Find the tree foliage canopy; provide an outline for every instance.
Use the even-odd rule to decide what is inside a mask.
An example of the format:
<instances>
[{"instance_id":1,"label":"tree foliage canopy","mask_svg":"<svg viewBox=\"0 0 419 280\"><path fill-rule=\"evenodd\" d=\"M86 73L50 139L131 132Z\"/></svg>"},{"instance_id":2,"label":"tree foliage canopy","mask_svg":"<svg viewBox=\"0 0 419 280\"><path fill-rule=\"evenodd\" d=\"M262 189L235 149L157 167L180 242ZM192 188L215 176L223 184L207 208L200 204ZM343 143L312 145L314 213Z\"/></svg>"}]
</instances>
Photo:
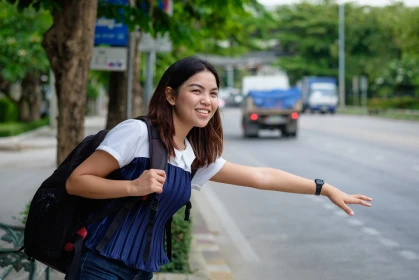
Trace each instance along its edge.
<instances>
[{"instance_id":1,"label":"tree foliage canopy","mask_svg":"<svg viewBox=\"0 0 419 280\"><path fill-rule=\"evenodd\" d=\"M393 92L401 91L410 92L419 90L416 78L419 73L419 68L415 67L419 52L419 8L407 7L400 3L384 7L361 6L351 3L345 5L345 68L347 85L351 82L353 76L364 75L368 77L372 90L377 91L390 87ZM306 75L331 76L337 76L338 70L339 6L333 1L321 1L317 5L306 2L294 5L279 6L273 13L277 27L271 30L272 35L279 40L280 49L283 56L278 60L277 65L283 68L289 75L293 82Z\"/></svg>"},{"instance_id":2,"label":"tree foliage canopy","mask_svg":"<svg viewBox=\"0 0 419 280\"><path fill-rule=\"evenodd\" d=\"M0 2L0 75L6 80L13 82L21 79L29 72L43 72L48 71L49 63L41 44L42 39L42 35L52 23L51 18L47 12L43 11L37 11L32 8L26 10L21 13L17 13L17 6L8 4L4 2Z\"/></svg>"}]
</instances>

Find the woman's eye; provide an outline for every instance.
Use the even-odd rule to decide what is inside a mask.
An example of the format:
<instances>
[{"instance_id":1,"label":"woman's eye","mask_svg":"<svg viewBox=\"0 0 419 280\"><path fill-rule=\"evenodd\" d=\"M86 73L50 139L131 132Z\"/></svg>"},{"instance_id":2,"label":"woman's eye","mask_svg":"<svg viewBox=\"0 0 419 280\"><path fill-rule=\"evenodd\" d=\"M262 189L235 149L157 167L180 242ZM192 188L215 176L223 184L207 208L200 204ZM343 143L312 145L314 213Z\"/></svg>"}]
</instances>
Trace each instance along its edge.
<instances>
[{"instance_id":1,"label":"woman's eye","mask_svg":"<svg viewBox=\"0 0 419 280\"><path fill-rule=\"evenodd\" d=\"M200 93L200 90L199 89L195 89L193 90L191 90L193 91L191 92Z\"/></svg>"},{"instance_id":2,"label":"woman's eye","mask_svg":"<svg viewBox=\"0 0 419 280\"><path fill-rule=\"evenodd\" d=\"M210 94L216 97L218 96L218 93L217 92L213 92Z\"/></svg>"}]
</instances>

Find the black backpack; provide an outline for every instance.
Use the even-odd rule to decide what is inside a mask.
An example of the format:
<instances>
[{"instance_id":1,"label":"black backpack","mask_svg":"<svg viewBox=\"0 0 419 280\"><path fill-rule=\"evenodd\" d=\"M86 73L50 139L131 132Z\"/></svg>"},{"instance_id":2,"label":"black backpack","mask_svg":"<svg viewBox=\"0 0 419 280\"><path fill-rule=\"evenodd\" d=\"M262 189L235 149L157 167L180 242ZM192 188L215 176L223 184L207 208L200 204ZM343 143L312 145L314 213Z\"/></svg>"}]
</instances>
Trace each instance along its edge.
<instances>
[{"instance_id":1,"label":"black backpack","mask_svg":"<svg viewBox=\"0 0 419 280\"><path fill-rule=\"evenodd\" d=\"M66 182L72 171L93 153L106 136L109 130L101 130L97 134L88 136L71 152L60 166L41 185L35 194L30 206L24 233L24 252L33 260L37 260L67 275L66 279L70 280L75 278L78 271L83 245L83 241L87 233L86 229L89 224L102 220L106 216L115 215L111 224L96 248L99 252L103 250L131 208L140 201L151 203L149 224L147 225L146 248L144 260L148 259L156 213L158 208L158 200L155 193L144 197L132 197L122 198L112 207L106 208L111 199L90 199L67 194L65 187ZM166 170L168 154L156 129L146 117L137 117L147 124L150 150L150 164L149 168ZM167 255L171 259L171 218L166 225L166 237ZM123 179L119 169L110 174L107 178L112 179ZM185 220L189 220L191 204L187 202L185 213Z\"/></svg>"}]
</instances>

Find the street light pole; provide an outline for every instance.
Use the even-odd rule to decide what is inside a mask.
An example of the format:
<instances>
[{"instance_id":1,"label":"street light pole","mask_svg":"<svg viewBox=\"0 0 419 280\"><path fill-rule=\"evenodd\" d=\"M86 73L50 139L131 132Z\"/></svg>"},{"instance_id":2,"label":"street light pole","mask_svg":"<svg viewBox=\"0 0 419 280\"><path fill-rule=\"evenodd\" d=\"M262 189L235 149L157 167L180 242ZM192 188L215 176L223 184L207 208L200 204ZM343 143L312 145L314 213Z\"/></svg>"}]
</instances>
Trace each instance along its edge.
<instances>
[{"instance_id":1,"label":"street light pole","mask_svg":"<svg viewBox=\"0 0 419 280\"><path fill-rule=\"evenodd\" d=\"M344 43L345 39L344 26L344 3L343 3L339 5L339 91L340 107L343 108L345 107L345 48Z\"/></svg>"}]
</instances>

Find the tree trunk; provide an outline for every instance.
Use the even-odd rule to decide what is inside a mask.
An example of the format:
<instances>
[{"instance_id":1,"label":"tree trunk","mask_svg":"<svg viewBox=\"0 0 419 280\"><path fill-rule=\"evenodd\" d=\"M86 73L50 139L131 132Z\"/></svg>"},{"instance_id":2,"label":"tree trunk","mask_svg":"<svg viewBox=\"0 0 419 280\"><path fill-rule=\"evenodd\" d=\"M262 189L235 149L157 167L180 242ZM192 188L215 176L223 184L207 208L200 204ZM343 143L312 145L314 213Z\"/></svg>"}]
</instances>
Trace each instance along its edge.
<instances>
[{"instance_id":1,"label":"tree trunk","mask_svg":"<svg viewBox=\"0 0 419 280\"><path fill-rule=\"evenodd\" d=\"M19 102L20 116L20 120L25 122L29 122L36 121L40 119L40 115L41 99L39 88L40 88L39 78L39 74L27 73L23 79L21 83L21 88L22 94Z\"/></svg>"},{"instance_id":2,"label":"tree trunk","mask_svg":"<svg viewBox=\"0 0 419 280\"><path fill-rule=\"evenodd\" d=\"M127 107L126 101L127 95L127 79L128 81L127 71L123 72L111 72L109 80L109 93L108 112L106 129L110 129L128 117L126 113ZM131 105L132 103L131 117L136 117L142 115L143 112L142 107L143 93L140 81L140 53L138 50L138 40L134 37L135 42L133 49L133 54L132 95Z\"/></svg>"},{"instance_id":3,"label":"tree trunk","mask_svg":"<svg viewBox=\"0 0 419 280\"><path fill-rule=\"evenodd\" d=\"M2 92L6 94L8 94L10 91L11 83L5 80L4 79L0 74L0 92Z\"/></svg>"},{"instance_id":4,"label":"tree trunk","mask_svg":"<svg viewBox=\"0 0 419 280\"><path fill-rule=\"evenodd\" d=\"M109 79L109 92L108 111L106 129L111 129L120 122L126 119L126 111L127 73L126 71L122 72L111 72Z\"/></svg>"},{"instance_id":5,"label":"tree trunk","mask_svg":"<svg viewBox=\"0 0 419 280\"><path fill-rule=\"evenodd\" d=\"M86 91L89 67L92 53L95 23L97 12L97 5L98 0L60 0L60 8L53 12L53 26L44 34L43 45L49 59L51 67L55 76L55 84L58 103L58 123L57 138L58 142L57 149L57 164L60 164L71 151L84 137L84 117L86 98Z\"/></svg>"}]
</instances>

